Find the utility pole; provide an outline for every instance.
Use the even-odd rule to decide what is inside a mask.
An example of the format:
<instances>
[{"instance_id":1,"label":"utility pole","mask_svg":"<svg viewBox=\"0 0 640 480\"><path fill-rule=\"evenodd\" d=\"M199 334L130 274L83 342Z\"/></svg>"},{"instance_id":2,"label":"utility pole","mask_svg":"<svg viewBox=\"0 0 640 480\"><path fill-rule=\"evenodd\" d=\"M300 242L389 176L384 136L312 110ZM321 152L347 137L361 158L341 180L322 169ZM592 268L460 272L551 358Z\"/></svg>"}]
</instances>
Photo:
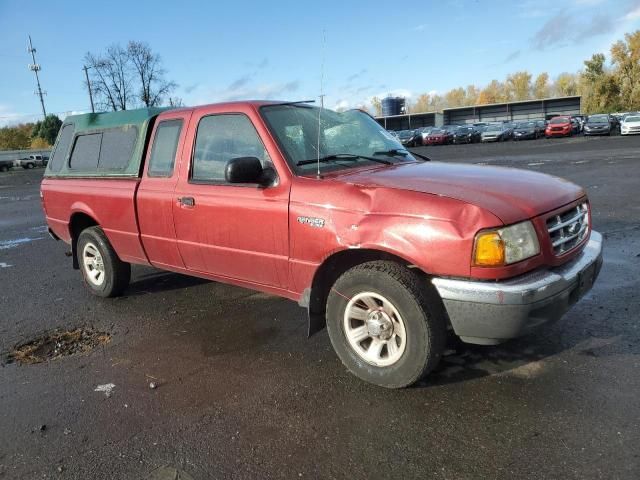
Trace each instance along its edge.
<instances>
[{"instance_id":1,"label":"utility pole","mask_svg":"<svg viewBox=\"0 0 640 480\"><path fill-rule=\"evenodd\" d=\"M42 108L43 116L46 120L46 111L44 103L43 95L47 93L42 91L39 79L38 71L42 70L40 66L36 61L35 55L36 49L32 45L31 37L29 34L29 45L28 52L31 53L33 63L28 66L30 70L34 72L36 77L37 85L37 91L34 93L39 96Z\"/></svg>"},{"instance_id":2,"label":"utility pole","mask_svg":"<svg viewBox=\"0 0 640 480\"><path fill-rule=\"evenodd\" d=\"M86 79L89 96L90 100L91 108L92 113L95 113L94 105L90 80L88 75L88 71L89 67L85 66L83 66L83 71L84 69Z\"/></svg>"}]
</instances>

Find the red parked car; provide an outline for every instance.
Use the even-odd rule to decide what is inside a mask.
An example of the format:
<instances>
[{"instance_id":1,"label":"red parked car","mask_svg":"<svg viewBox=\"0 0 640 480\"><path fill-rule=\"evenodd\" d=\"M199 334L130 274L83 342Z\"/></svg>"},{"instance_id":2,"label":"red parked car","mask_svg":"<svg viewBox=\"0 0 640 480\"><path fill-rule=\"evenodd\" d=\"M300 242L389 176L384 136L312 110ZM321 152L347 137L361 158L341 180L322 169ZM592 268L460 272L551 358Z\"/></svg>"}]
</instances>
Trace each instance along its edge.
<instances>
[{"instance_id":1,"label":"red parked car","mask_svg":"<svg viewBox=\"0 0 640 480\"><path fill-rule=\"evenodd\" d=\"M434 162L408 151L370 116L356 109L341 113L304 104L253 101L174 109L148 109L70 116L64 121L41 185L42 204L51 236L71 244L73 268L79 269L89 291L104 298L123 294L131 279L131 264L139 264L250 288L294 300L307 310L310 335L326 326L335 351L345 366L362 380L395 389L412 384L432 370L443 354L448 329L470 344L497 344L557 320L592 287L602 264L602 236L592 229L589 201L583 188L563 180L535 172L483 166Z\"/></svg>"},{"instance_id":2,"label":"red parked car","mask_svg":"<svg viewBox=\"0 0 640 480\"><path fill-rule=\"evenodd\" d=\"M573 126L570 116L558 116L552 118L547 125L545 132L545 138L557 137L572 136L573 132Z\"/></svg>"},{"instance_id":3,"label":"red parked car","mask_svg":"<svg viewBox=\"0 0 640 480\"><path fill-rule=\"evenodd\" d=\"M429 134L424 141L424 145L441 145L450 144L452 141L453 135L450 131L441 129L433 129Z\"/></svg>"}]
</instances>

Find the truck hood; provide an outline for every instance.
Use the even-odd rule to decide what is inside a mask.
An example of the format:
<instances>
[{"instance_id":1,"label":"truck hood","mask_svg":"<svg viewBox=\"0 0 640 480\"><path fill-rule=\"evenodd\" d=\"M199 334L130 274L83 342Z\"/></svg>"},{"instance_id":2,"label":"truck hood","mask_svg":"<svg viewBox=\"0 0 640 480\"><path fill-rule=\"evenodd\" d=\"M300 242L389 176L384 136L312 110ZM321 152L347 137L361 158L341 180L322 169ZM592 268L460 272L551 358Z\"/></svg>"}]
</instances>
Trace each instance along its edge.
<instances>
[{"instance_id":1,"label":"truck hood","mask_svg":"<svg viewBox=\"0 0 640 480\"><path fill-rule=\"evenodd\" d=\"M399 164L383 168L353 171L341 171L337 179L355 185L367 187L381 187L408 190L452 198L472 204L489 211L506 224L512 224L550 211L583 197L585 193L582 188L561 178L530 171L508 168L437 162Z\"/></svg>"}]
</instances>

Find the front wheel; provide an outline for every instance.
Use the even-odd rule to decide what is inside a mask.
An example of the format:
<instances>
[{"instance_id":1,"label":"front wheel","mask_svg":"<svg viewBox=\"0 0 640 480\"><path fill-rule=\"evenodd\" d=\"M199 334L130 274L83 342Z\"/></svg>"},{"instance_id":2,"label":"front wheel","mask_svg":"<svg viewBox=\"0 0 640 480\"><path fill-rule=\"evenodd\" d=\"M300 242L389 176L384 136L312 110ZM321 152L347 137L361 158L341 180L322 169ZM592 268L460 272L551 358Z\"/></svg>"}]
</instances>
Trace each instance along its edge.
<instances>
[{"instance_id":1,"label":"front wheel","mask_svg":"<svg viewBox=\"0 0 640 480\"><path fill-rule=\"evenodd\" d=\"M131 271L130 264L121 261L113 249L104 233L100 227L91 227L82 231L78 239L77 249L80 268L85 283L92 293L101 297L114 297L120 295L128 285L130 281Z\"/></svg>"},{"instance_id":2,"label":"front wheel","mask_svg":"<svg viewBox=\"0 0 640 480\"><path fill-rule=\"evenodd\" d=\"M426 294L427 285L412 271L401 265L386 261L374 261L359 265L349 270L338 279L329 294L327 305L327 328L333 346L338 356L349 371L364 381L388 388L402 388L413 384L436 367L444 349L446 328L443 317L432 314Z\"/></svg>"}]
</instances>

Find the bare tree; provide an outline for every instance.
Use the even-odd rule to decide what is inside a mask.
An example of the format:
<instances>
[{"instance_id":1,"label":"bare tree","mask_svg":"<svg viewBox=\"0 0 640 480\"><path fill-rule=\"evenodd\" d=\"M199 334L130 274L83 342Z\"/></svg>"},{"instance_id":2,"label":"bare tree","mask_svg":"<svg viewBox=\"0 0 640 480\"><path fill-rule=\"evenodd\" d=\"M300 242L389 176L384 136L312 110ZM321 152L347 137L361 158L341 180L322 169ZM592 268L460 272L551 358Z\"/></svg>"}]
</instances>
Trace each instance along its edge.
<instances>
[{"instance_id":1,"label":"bare tree","mask_svg":"<svg viewBox=\"0 0 640 480\"><path fill-rule=\"evenodd\" d=\"M95 55L89 52L85 56L86 67L90 67L92 90L99 109L126 110L133 102L134 93L131 62L127 51L118 45L109 46L104 55Z\"/></svg>"},{"instance_id":2,"label":"bare tree","mask_svg":"<svg viewBox=\"0 0 640 480\"><path fill-rule=\"evenodd\" d=\"M164 101L177 86L174 82L166 80L164 76L166 72L162 67L160 56L153 53L147 44L140 42L130 41L126 49L116 44L108 47L104 54L87 53L84 58L85 64L89 69L92 92L99 110L108 110L117 111L140 106L151 107L161 105Z\"/></svg>"},{"instance_id":3,"label":"bare tree","mask_svg":"<svg viewBox=\"0 0 640 480\"><path fill-rule=\"evenodd\" d=\"M161 105L165 97L168 97L177 86L176 82L168 81L164 78L166 72L161 65L161 59L159 54L154 54L148 44L142 42L130 41L127 47L127 52L132 65L137 76L137 82L139 90L138 97L141 103L147 107L152 107Z\"/></svg>"}]
</instances>

